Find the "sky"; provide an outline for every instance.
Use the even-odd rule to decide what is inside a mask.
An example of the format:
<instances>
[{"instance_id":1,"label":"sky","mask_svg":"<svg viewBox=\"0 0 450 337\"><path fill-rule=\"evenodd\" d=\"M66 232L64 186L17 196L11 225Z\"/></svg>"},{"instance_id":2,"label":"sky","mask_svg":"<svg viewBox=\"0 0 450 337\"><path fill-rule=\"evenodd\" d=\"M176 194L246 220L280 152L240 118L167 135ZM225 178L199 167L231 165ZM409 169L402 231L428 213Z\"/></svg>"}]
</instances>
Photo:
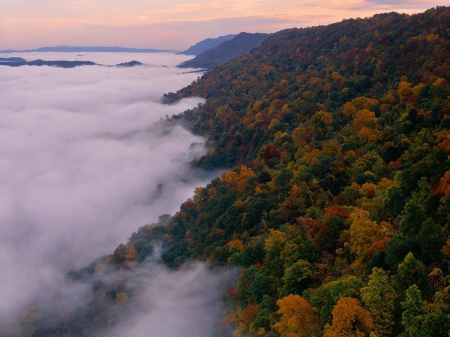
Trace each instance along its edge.
<instances>
[{"instance_id":1,"label":"sky","mask_svg":"<svg viewBox=\"0 0 450 337\"><path fill-rule=\"evenodd\" d=\"M439 5L448 5L448 1L435 0L246 0L60 0L1 0L0 23L0 49L24 49L58 45L115 46L183 50L205 38L241 32L274 32L287 28L312 26L337 22L343 19L372 16L373 14L393 11L411 14L420 12Z\"/></svg>"}]
</instances>

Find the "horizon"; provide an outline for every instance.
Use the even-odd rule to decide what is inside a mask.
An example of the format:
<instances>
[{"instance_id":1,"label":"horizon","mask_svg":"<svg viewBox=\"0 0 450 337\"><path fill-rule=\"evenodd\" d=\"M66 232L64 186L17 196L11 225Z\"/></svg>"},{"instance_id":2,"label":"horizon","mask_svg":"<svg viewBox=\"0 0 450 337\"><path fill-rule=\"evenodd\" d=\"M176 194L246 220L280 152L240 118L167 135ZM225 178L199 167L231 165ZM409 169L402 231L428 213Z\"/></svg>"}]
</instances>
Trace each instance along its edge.
<instances>
[{"instance_id":1,"label":"horizon","mask_svg":"<svg viewBox=\"0 0 450 337\"><path fill-rule=\"evenodd\" d=\"M354 0L343 5L335 0L320 0L315 2L304 0L294 4L289 0L251 0L241 1L221 0L192 2L184 0L174 0L169 4L156 0L149 4L141 0L134 0L130 6L117 1L94 0L89 2L82 0L78 1L32 0L7 0L0 18L0 50L22 50L42 48L46 46L81 46L85 47L104 46L119 46L124 48L151 49L181 51L204 39L243 32L254 33L274 33L284 29L308 27L333 23L352 18L367 17L388 12L415 14L440 5L449 5L427 0L418 1Z\"/></svg>"}]
</instances>

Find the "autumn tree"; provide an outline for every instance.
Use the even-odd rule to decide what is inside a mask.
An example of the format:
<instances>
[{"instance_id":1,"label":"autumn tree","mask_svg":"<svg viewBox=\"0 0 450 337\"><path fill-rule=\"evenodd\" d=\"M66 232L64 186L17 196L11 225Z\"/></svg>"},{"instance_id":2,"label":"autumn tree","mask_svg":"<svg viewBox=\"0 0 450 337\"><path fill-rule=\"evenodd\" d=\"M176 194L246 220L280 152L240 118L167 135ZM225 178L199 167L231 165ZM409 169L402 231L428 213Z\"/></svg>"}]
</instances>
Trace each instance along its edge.
<instances>
[{"instance_id":1,"label":"autumn tree","mask_svg":"<svg viewBox=\"0 0 450 337\"><path fill-rule=\"evenodd\" d=\"M131 261L136 260L136 259L138 256L138 254L134 246L135 245L131 243L131 244L125 257L127 261Z\"/></svg>"},{"instance_id":2,"label":"autumn tree","mask_svg":"<svg viewBox=\"0 0 450 337\"><path fill-rule=\"evenodd\" d=\"M275 327L279 332L282 337L291 337L295 336L302 337L310 337L316 335L316 331L319 321L319 317L315 309L303 298L298 295L291 294L277 301L277 305L279 306L278 314L282 316L279 322L275 324Z\"/></svg>"},{"instance_id":3,"label":"autumn tree","mask_svg":"<svg viewBox=\"0 0 450 337\"><path fill-rule=\"evenodd\" d=\"M379 225L369 219L369 212L358 208L357 207L350 216L352 223L350 227L351 240L350 242L352 250L358 257L362 257L373 243L373 242L378 241L384 238L386 232L381 225Z\"/></svg>"},{"instance_id":4,"label":"autumn tree","mask_svg":"<svg viewBox=\"0 0 450 337\"><path fill-rule=\"evenodd\" d=\"M325 329L324 337L344 337L348 336L363 337L371 330L374 328L373 320L369 311L365 310L357 299L349 297L342 297L337 303L332 312L333 320L332 325L326 324Z\"/></svg>"}]
</instances>

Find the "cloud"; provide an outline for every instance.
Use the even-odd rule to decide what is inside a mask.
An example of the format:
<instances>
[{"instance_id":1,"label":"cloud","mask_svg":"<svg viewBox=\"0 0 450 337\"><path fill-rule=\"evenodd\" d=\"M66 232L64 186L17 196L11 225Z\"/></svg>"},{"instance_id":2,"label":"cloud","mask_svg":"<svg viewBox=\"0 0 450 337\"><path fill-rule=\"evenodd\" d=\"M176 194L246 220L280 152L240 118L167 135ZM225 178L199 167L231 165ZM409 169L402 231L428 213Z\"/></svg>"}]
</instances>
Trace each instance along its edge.
<instances>
[{"instance_id":1,"label":"cloud","mask_svg":"<svg viewBox=\"0 0 450 337\"><path fill-rule=\"evenodd\" d=\"M219 323L225 318L223 305L220 299L230 287L237 274L237 270L214 269L210 270L203 264L194 264L182 270L172 271L161 265L150 263L145 267L126 276L128 288L137 288L141 289L138 296L133 299L129 306L131 310L127 318L122 320L112 329L106 329L101 336L116 337L127 335L134 336L141 336L145 335L167 337L187 336L206 337L218 335Z\"/></svg>"},{"instance_id":2,"label":"cloud","mask_svg":"<svg viewBox=\"0 0 450 337\"><path fill-rule=\"evenodd\" d=\"M174 91L190 83L199 74L182 74L173 66L188 58L184 56L168 54L83 54L45 54L45 59L77 58L110 64L136 59L148 65L134 68L82 67L69 69L43 67L1 68L0 85L3 89L0 104L0 215L0 270L0 317L8 317L18 312L43 288L52 286L69 270L85 266L95 258L110 253L139 227L156 220L160 214L176 212L182 202L192 195L195 186L204 185L212 177L193 172L186 163L190 156L199 156L190 149L191 143L202 143L205 139L193 135L179 126L165 127L159 120L195 106L203 99L195 98L182 101L175 105L163 106L157 102L164 92ZM25 54L24 58L33 59L43 55Z\"/></svg>"},{"instance_id":3,"label":"cloud","mask_svg":"<svg viewBox=\"0 0 450 337\"><path fill-rule=\"evenodd\" d=\"M239 271L237 268L226 268L212 267L202 263L193 263L185 265L178 270L171 270L159 262L157 255L159 251L156 244L155 254L137 267L133 266L131 270L123 270L113 271L107 268L97 272L81 282L65 281L55 282L40 293L31 310L33 313L37 313L40 331L62 328L62 332L69 327L69 335L79 335L82 330L84 336L112 337L127 336L144 336L167 337L185 336L208 337L220 335L224 337L233 335L233 328L225 323L226 313L221 299L235 282ZM120 304L120 298L126 299ZM58 316L65 318L58 321ZM64 320L69 318L68 325Z\"/></svg>"}]
</instances>

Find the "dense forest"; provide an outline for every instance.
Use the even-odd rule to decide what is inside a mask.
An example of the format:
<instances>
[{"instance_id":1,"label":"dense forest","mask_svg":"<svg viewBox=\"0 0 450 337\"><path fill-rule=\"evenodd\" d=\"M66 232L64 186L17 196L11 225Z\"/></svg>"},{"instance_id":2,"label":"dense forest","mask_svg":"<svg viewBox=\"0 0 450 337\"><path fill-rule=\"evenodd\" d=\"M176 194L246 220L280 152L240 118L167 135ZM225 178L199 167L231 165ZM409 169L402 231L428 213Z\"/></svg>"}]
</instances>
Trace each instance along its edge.
<instances>
[{"instance_id":1,"label":"dense forest","mask_svg":"<svg viewBox=\"0 0 450 337\"><path fill-rule=\"evenodd\" d=\"M271 36L258 48L207 73L186 88L164 96L163 101L169 104L190 96L206 97L206 103L172 118L170 122L189 124L194 132L208 137L208 154L194 161L192 165L204 169L228 168L228 173L195 190L193 197L182 204L177 214L161 216L159 223L142 227L109 256L99 259L83 270L69 273L70 282L82 283L100 273L134 271L153 252L156 241L163 244L162 262L173 268L185 267L189 261L207 261L212 266L241 268L239 277L223 301L229 313L223 324L233 324L236 336L372 336L448 336L450 329L450 277L450 7L438 7L417 15L381 14L368 18L347 20L327 26L285 30ZM29 309L15 328L14 336L95 335L95 329L106 326L132 307L139 292L126 284L125 277L110 284L98 284L85 300L85 308L62 315L46 312L38 304Z\"/></svg>"}]
</instances>

